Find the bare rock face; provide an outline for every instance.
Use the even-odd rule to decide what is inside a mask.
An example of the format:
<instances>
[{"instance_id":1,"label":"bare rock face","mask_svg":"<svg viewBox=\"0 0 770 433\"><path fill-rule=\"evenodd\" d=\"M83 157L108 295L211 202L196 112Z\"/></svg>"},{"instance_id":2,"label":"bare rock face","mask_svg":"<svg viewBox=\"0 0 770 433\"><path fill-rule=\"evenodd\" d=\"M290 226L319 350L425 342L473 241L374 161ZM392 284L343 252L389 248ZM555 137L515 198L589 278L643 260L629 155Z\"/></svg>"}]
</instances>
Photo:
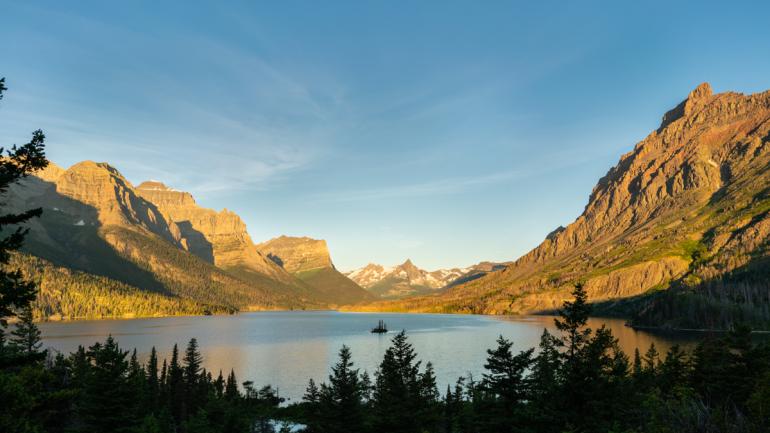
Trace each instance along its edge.
<instances>
[{"instance_id":1,"label":"bare rock face","mask_svg":"<svg viewBox=\"0 0 770 433\"><path fill-rule=\"evenodd\" d=\"M325 240L318 240L306 237L294 237L282 236L257 245L257 249L289 272L294 273L308 271L323 268L334 268L332 263L327 245Z\"/></svg>"},{"instance_id":2,"label":"bare rock face","mask_svg":"<svg viewBox=\"0 0 770 433\"><path fill-rule=\"evenodd\" d=\"M223 269L239 268L244 271L264 274L281 281L291 284L292 278L277 265L258 252L247 231L247 227L238 215L226 209L219 212L198 206L191 194L172 189L157 181L146 181L137 186L136 192L154 205L179 227L182 238L190 252Z\"/></svg>"},{"instance_id":3,"label":"bare rock face","mask_svg":"<svg viewBox=\"0 0 770 433\"><path fill-rule=\"evenodd\" d=\"M353 304L365 301L371 301L373 296L353 281L338 271L332 263L326 241L313 239L308 237L294 237L282 236L257 245L257 249L283 269L301 280L314 289L317 296L335 305L346 304Z\"/></svg>"},{"instance_id":4,"label":"bare rock face","mask_svg":"<svg viewBox=\"0 0 770 433\"><path fill-rule=\"evenodd\" d=\"M88 210L82 219L83 224L103 226L118 225L139 226L168 240L176 245L181 245L180 229L172 222L167 220L157 207L137 195L132 185L116 169L105 163L96 163L89 160L74 165L64 172L48 169L42 173L41 179L48 183L48 179L54 179L55 191L59 196L71 199L70 201L59 201L59 205L64 208L84 207Z\"/></svg>"},{"instance_id":5,"label":"bare rock face","mask_svg":"<svg viewBox=\"0 0 770 433\"><path fill-rule=\"evenodd\" d=\"M376 307L386 309L504 313L536 312L551 309L567 296L572 285L579 280L585 282L591 300L598 301L627 298L679 284L697 284L743 270L751 263L768 259L768 212L770 201L770 91L749 95L730 92L715 95L705 82L694 89L682 103L664 115L661 126L636 145L594 187L584 211L573 223L555 230L536 248L505 268L448 290L437 298L416 298L407 302Z\"/></svg>"}]
</instances>

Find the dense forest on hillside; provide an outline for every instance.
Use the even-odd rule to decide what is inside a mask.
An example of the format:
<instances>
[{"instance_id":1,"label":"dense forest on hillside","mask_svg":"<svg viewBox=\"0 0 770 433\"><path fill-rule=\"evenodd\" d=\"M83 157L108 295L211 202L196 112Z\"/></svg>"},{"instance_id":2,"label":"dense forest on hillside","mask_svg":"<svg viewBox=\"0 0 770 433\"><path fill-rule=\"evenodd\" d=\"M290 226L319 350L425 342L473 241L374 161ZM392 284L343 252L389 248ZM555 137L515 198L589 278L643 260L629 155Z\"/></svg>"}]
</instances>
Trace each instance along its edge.
<instances>
[{"instance_id":1,"label":"dense forest on hillside","mask_svg":"<svg viewBox=\"0 0 770 433\"><path fill-rule=\"evenodd\" d=\"M9 339L0 339L0 398L9 404L0 405L0 430L7 432L263 432L302 427L309 433L358 432L475 432L766 432L770 427L770 343L753 343L748 329L735 329L726 337L704 341L690 354L674 346L665 355L652 346L643 354L625 355L608 329L590 330L585 326L590 310L584 290L576 288L574 301L566 303L557 322L558 334L543 333L539 347L514 353L512 342L500 337L497 346L488 350L484 376L459 378L455 385L440 393L430 362L423 365L404 332L395 335L374 376L356 369L351 351L344 345L326 383L310 381L303 402L287 406L271 386L258 387L251 380L238 384L234 373L210 372L202 368L203 358L194 338L181 354L175 345L170 360L159 360L154 349L146 365L139 364L135 352L124 351L113 337L67 356L40 351L40 335L29 315L24 312Z\"/></svg>"},{"instance_id":2,"label":"dense forest on hillside","mask_svg":"<svg viewBox=\"0 0 770 433\"><path fill-rule=\"evenodd\" d=\"M33 282L38 289L37 297L33 304L34 318L39 319L86 319L213 314L231 313L236 311L215 305L206 305L176 296L142 290L112 279L53 265L45 260L25 254L14 254L8 267L19 270Z\"/></svg>"}]
</instances>

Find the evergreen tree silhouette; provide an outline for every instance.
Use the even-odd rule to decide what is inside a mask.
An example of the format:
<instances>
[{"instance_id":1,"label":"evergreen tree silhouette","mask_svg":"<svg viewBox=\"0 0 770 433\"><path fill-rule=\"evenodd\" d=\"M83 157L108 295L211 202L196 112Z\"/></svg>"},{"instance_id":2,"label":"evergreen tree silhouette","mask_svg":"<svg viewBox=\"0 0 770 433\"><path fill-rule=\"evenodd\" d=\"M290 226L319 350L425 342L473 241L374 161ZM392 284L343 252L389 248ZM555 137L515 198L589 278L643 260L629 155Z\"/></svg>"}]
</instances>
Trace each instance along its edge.
<instances>
[{"instance_id":1,"label":"evergreen tree silhouette","mask_svg":"<svg viewBox=\"0 0 770 433\"><path fill-rule=\"evenodd\" d=\"M353 368L352 356L350 350L347 346L342 346L339 352L339 360L332 368L332 372L329 378L329 384L322 384L319 394L319 400L321 416L321 431L331 433L341 433L351 431L361 431L365 430L362 400L363 390L359 375L359 370Z\"/></svg>"},{"instance_id":2,"label":"evergreen tree silhouette","mask_svg":"<svg viewBox=\"0 0 770 433\"><path fill-rule=\"evenodd\" d=\"M515 431L519 430L517 423L525 423L523 403L529 394L529 384L524 375L532 363L533 348L514 355L512 351L512 342L500 336L497 341L497 348L489 350L482 382L483 396L487 401L485 405L486 409L480 420L480 431L497 432ZM513 418L517 422L510 422Z\"/></svg>"},{"instance_id":3,"label":"evergreen tree silhouette","mask_svg":"<svg viewBox=\"0 0 770 433\"><path fill-rule=\"evenodd\" d=\"M19 320L15 325L15 327L11 333L12 336L9 343L10 348L23 358L29 361L40 361L44 359L46 355L45 351L39 351L42 346L41 333L39 329L33 321L32 307L28 305L24 308L19 316Z\"/></svg>"},{"instance_id":4,"label":"evergreen tree silhouette","mask_svg":"<svg viewBox=\"0 0 770 433\"><path fill-rule=\"evenodd\" d=\"M36 287L32 282L26 281L20 270L11 270L6 267L11 257L11 253L17 250L21 247L29 229L21 227L20 225L42 214L42 207L17 213L10 213L0 214L0 230L4 235L0 239L0 328L7 328L7 319L22 311L36 298ZM37 130L32 133L32 139L26 144L19 146L14 145L7 149L0 147L0 197L4 196L8 191L10 187L29 175L46 167L48 163L45 154L45 136L41 130ZM0 101L7 89L4 78L0 78ZM0 203L5 204L4 198Z\"/></svg>"},{"instance_id":5,"label":"evergreen tree silhouette","mask_svg":"<svg viewBox=\"0 0 770 433\"><path fill-rule=\"evenodd\" d=\"M121 350L114 338L110 335L104 344L98 343L90 347L86 353L88 360L88 370L83 391L83 401L80 407L80 414L83 425L81 430L85 432L101 433L118 432L129 432L133 430L136 424L135 411L137 400L133 394L127 378L129 364L126 358L129 352Z\"/></svg>"}]
</instances>

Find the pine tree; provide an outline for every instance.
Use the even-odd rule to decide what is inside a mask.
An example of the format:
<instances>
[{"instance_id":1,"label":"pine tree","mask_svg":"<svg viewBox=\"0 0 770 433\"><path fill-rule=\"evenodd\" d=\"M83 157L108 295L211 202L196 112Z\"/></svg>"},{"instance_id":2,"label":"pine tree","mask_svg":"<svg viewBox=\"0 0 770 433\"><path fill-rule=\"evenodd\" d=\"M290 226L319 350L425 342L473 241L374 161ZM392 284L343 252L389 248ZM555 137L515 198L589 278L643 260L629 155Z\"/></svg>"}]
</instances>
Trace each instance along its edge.
<instances>
[{"instance_id":1,"label":"pine tree","mask_svg":"<svg viewBox=\"0 0 770 433\"><path fill-rule=\"evenodd\" d=\"M25 281L20 270L8 270L5 265L9 263L12 252L20 248L29 230L19 225L43 214L41 208L37 208L18 213L11 213L0 215L0 232L4 233L4 237L0 238L0 328L5 328L7 324L7 319L15 315L17 311L24 311L35 298L35 285L29 281ZM6 194L11 186L27 176L46 167L48 163L45 154L45 136L41 130L33 131L31 141L18 147L14 145L9 149L0 148L0 196ZM0 78L0 101L7 89L4 78Z\"/></svg>"},{"instance_id":2,"label":"pine tree","mask_svg":"<svg viewBox=\"0 0 770 433\"><path fill-rule=\"evenodd\" d=\"M634 348L634 357L632 366L632 375L636 380L640 380L642 375L643 369L640 353L638 348Z\"/></svg>"},{"instance_id":3,"label":"pine tree","mask_svg":"<svg viewBox=\"0 0 770 433\"><path fill-rule=\"evenodd\" d=\"M151 412L156 414L159 408L158 406L160 395L160 379L159 377L157 351L153 345L146 368L147 388L148 400L147 404L150 411Z\"/></svg>"},{"instance_id":4,"label":"pine tree","mask_svg":"<svg viewBox=\"0 0 770 433\"><path fill-rule=\"evenodd\" d=\"M387 349L377 372L373 396L373 406L375 418L374 431L403 432L421 432L425 420L420 417L421 413L419 409L425 407L426 403L422 400L420 392L420 377L419 370L421 362L417 360L417 355L413 347L408 341L403 330L392 339L392 345Z\"/></svg>"},{"instance_id":5,"label":"pine tree","mask_svg":"<svg viewBox=\"0 0 770 433\"><path fill-rule=\"evenodd\" d=\"M320 392L318 387L312 377L309 382L304 395L303 396L303 401L312 405L318 404L320 399Z\"/></svg>"},{"instance_id":6,"label":"pine tree","mask_svg":"<svg viewBox=\"0 0 770 433\"><path fill-rule=\"evenodd\" d=\"M648 350L643 358L643 367L649 374L653 376L656 374L659 362L659 354L653 341L650 346Z\"/></svg>"},{"instance_id":7,"label":"pine tree","mask_svg":"<svg viewBox=\"0 0 770 433\"><path fill-rule=\"evenodd\" d=\"M32 307L28 306L24 308L19 316L20 321L16 323L15 328L11 333L12 337L10 341L10 347L25 358L29 360L41 360L45 358L45 352L39 352L42 344L40 331L33 321Z\"/></svg>"},{"instance_id":8,"label":"pine tree","mask_svg":"<svg viewBox=\"0 0 770 433\"><path fill-rule=\"evenodd\" d=\"M201 391L201 385L202 379L201 374L202 356L199 351L196 338L192 338L189 342L184 354L183 365L184 391L184 408L187 414L194 414L203 404L205 397Z\"/></svg>"},{"instance_id":9,"label":"pine tree","mask_svg":"<svg viewBox=\"0 0 770 433\"><path fill-rule=\"evenodd\" d=\"M497 340L497 349L487 351L488 355L487 361L484 367L488 372L483 374L482 388L488 401L486 413L481 418L482 431L498 432L515 431L517 423L528 420L523 419L523 401L527 398L529 387L524 375L532 363L532 355L535 349L530 349L513 356L512 351L513 343L501 336Z\"/></svg>"},{"instance_id":10,"label":"pine tree","mask_svg":"<svg viewBox=\"0 0 770 433\"><path fill-rule=\"evenodd\" d=\"M79 410L80 415L83 426L82 430L86 432L102 433L113 432L127 432L132 431L136 424L135 410L138 400L129 384L127 377L129 364L126 359L128 352L121 350L115 340L110 335L103 345L98 343L90 347L87 353L89 364L88 371L83 392L83 400Z\"/></svg>"},{"instance_id":11,"label":"pine tree","mask_svg":"<svg viewBox=\"0 0 770 433\"><path fill-rule=\"evenodd\" d=\"M224 395L227 400L233 401L237 400L240 396L240 392L239 392L236 378L235 374L232 369L229 375L226 382Z\"/></svg>"},{"instance_id":12,"label":"pine tree","mask_svg":"<svg viewBox=\"0 0 770 433\"><path fill-rule=\"evenodd\" d=\"M587 301L587 295L582 284L575 284L572 294L575 300L565 302L562 308L559 312L559 318L555 320L555 326L563 334L562 341L566 349L565 355L567 359L567 363L571 363L575 358L578 353L586 343L591 333L590 328L585 328L591 311L591 307Z\"/></svg>"},{"instance_id":13,"label":"pine tree","mask_svg":"<svg viewBox=\"0 0 770 433\"><path fill-rule=\"evenodd\" d=\"M222 398L224 394L224 388L225 382L223 376L221 368L220 370L217 378L214 382L214 387L216 395L218 398Z\"/></svg>"},{"instance_id":14,"label":"pine tree","mask_svg":"<svg viewBox=\"0 0 770 433\"><path fill-rule=\"evenodd\" d=\"M331 433L342 433L350 431L361 431L365 428L362 398L362 388L359 375L359 370L353 368L352 356L350 350L347 346L342 346L339 355L339 360L332 368L332 373L329 377L329 384L322 384L319 395L320 411L322 415L319 431Z\"/></svg>"},{"instance_id":15,"label":"pine tree","mask_svg":"<svg viewBox=\"0 0 770 433\"><path fill-rule=\"evenodd\" d=\"M167 376L167 386L169 402L169 407L173 418L177 424L181 423L186 415L185 410L185 395L184 372L179 362L179 353L177 343L173 347L171 360L168 367Z\"/></svg>"},{"instance_id":16,"label":"pine tree","mask_svg":"<svg viewBox=\"0 0 770 433\"><path fill-rule=\"evenodd\" d=\"M670 394L677 390L682 390L688 386L687 382L691 369L691 365L687 355L678 345L674 345L668 351L664 360L660 365L660 371L659 388L666 394Z\"/></svg>"},{"instance_id":17,"label":"pine tree","mask_svg":"<svg viewBox=\"0 0 770 433\"><path fill-rule=\"evenodd\" d=\"M184 381L190 386L194 385L198 380L201 369L202 361L202 356L198 349L197 339L193 338L189 341L183 361L184 363Z\"/></svg>"}]
</instances>

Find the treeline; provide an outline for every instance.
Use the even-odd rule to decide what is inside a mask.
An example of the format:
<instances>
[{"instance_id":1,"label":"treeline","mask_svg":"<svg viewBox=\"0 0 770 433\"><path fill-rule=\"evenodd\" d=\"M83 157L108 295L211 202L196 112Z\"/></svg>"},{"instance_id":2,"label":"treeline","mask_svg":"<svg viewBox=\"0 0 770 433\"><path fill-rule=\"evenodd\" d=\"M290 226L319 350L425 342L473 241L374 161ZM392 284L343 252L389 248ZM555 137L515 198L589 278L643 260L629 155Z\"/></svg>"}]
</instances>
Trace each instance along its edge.
<instances>
[{"instance_id":1,"label":"treeline","mask_svg":"<svg viewBox=\"0 0 770 433\"><path fill-rule=\"evenodd\" d=\"M672 284L667 290L654 293L635 303L629 315L635 325L689 329L699 328L712 329L728 329L737 323L746 324L757 329L770 329L770 260L764 257L756 260L755 265L745 267L724 275L708 279L693 277L691 282L687 277Z\"/></svg>"},{"instance_id":2,"label":"treeline","mask_svg":"<svg viewBox=\"0 0 770 433\"><path fill-rule=\"evenodd\" d=\"M735 329L723 338L706 340L689 353L674 346L664 355L651 346L643 355L637 351L630 357L620 349L616 338L604 327L591 331L586 326L590 311L583 288L576 288L574 301L565 304L556 323L558 335L544 331L538 348L514 352L513 343L500 336L495 347L489 350L482 377L459 378L454 385L439 391L431 363L422 364L404 332L396 335L373 376L356 368L350 350L344 345L326 383L309 382L303 401L286 407L273 387L256 388L252 382L237 383L234 372L213 374L202 368L202 358L194 338L182 354L174 347L170 360L159 360L154 347L146 364L139 364L136 354L121 349L113 337L67 356L46 354L40 351L39 334L28 312L22 315L9 339L0 338L0 401L9 402L0 406L0 432L274 432L277 420L304 426L307 433L361 432L382 433L614 432L639 433L709 432L754 433L770 431L770 343L754 343L747 328Z\"/></svg>"},{"instance_id":3,"label":"treeline","mask_svg":"<svg viewBox=\"0 0 770 433\"><path fill-rule=\"evenodd\" d=\"M20 270L38 289L36 300L32 303L35 319L81 319L183 315L215 314L232 312L235 310L215 305L205 305L191 300L138 289L134 287L112 279L57 266L34 256L20 253L12 255L9 268Z\"/></svg>"},{"instance_id":4,"label":"treeline","mask_svg":"<svg viewBox=\"0 0 770 433\"><path fill-rule=\"evenodd\" d=\"M81 432L85 433L132 432L273 432L274 428L271 420L282 400L271 387L254 388L252 382L244 382L240 390L233 371L225 378L220 371L216 377L201 367L202 359L195 339L191 340L183 354L174 346L170 361L160 364L154 347L147 364L138 363L136 350L129 354L111 337L86 349L82 347L67 357L60 354L54 356L40 351L39 334L30 318L22 316L22 320L8 341L0 341L0 432Z\"/></svg>"},{"instance_id":5,"label":"treeline","mask_svg":"<svg viewBox=\"0 0 770 433\"><path fill-rule=\"evenodd\" d=\"M514 353L512 342L500 337L495 348L489 351L482 378L461 378L441 396L438 392L430 363L423 369L404 333L395 337L371 383L369 377L354 368L349 350L343 347L328 382L320 385L310 382L303 403L295 408L298 418L308 425L307 432L470 432L474 433L521 432L770 432L770 344L754 344L747 328L734 329L726 338L705 340L690 354L675 346L663 355L652 345L643 356L637 350L631 358L619 348L617 340L606 327L591 331L586 325L590 310L584 290L579 287L574 292L575 300L565 304L556 323L559 336L544 331L538 348Z\"/></svg>"}]
</instances>

